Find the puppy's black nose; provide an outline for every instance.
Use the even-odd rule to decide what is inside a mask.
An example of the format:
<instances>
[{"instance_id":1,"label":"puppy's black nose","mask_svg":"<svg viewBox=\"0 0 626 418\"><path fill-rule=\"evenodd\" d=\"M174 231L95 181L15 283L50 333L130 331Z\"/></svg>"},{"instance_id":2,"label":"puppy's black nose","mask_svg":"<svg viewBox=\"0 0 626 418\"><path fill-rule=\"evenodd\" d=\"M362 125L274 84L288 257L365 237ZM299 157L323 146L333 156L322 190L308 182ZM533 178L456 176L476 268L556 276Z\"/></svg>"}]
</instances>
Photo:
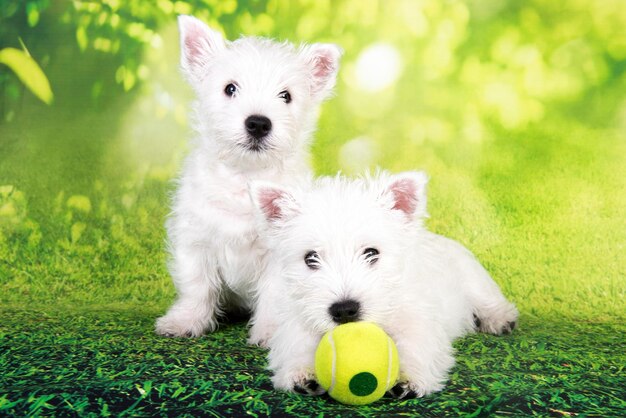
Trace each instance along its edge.
<instances>
[{"instance_id":1,"label":"puppy's black nose","mask_svg":"<svg viewBox=\"0 0 626 418\"><path fill-rule=\"evenodd\" d=\"M245 126L247 131L250 135L256 139L259 139L267 135L271 131L272 125L271 120L265 116L259 115L250 115L245 121Z\"/></svg>"},{"instance_id":2,"label":"puppy's black nose","mask_svg":"<svg viewBox=\"0 0 626 418\"><path fill-rule=\"evenodd\" d=\"M358 321L360 317L360 303L351 299L338 302L332 304L329 308L329 312L334 322L341 324Z\"/></svg>"}]
</instances>

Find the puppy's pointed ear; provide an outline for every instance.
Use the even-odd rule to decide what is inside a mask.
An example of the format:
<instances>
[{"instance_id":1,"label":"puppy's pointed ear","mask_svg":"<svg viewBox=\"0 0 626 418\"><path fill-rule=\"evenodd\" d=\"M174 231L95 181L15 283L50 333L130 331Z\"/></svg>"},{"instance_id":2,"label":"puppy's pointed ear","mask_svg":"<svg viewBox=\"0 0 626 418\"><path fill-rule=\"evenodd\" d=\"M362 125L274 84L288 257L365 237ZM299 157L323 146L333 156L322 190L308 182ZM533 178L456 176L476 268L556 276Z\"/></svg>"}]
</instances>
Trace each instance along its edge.
<instances>
[{"instance_id":1,"label":"puppy's pointed ear","mask_svg":"<svg viewBox=\"0 0 626 418\"><path fill-rule=\"evenodd\" d=\"M249 192L254 205L265 221L270 224L277 224L292 218L299 212L299 206L294 198L292 193L282 187L266 182L255 181L249 184Z\"/></svg>"},{"instance_id":2,"label":"puppy's pointed ear","mask_svg":"<svg viewBox=\"0 0 626 418\"><path fill-rule=\"evenodd\" d=\"M427 175L423 172L409 171L390 176L384 180L383 189L381 197L386 207L390 209L400 211L404 213L409 221L417 218L423 218L428 216L426 209L426 187L428 180Z\"/></svg>"},{"instance_id":3,"label":"puppy's pointed ear","mask_svg":"<svg viewBox=\"0 0 626 418\"><path fill-rule=\"evenodd\" d=\"M329 96L335 84L339 66L339 62L343 52L341 48L334 44L316 43L302 48L300 52L305 61L309 71L310 77L310 87L312 96L319 100L323 100Z\"/></svg>"},{"instance_id":4,"label":"puppy's pointed ear","mask_svg":"<svg viewBox=\"0 0 626 418\"><path fill-rule=\"evenodd\" d=\"M198 19L191 16L183 15L179 15L178 22L180 35L181 53L181 68L186 77L193 83L201 80L204 75L204 70L206 65L216 53L225 48L225 41L220 33L211 29L204 23Z\"/></svg>"}]
</instances>

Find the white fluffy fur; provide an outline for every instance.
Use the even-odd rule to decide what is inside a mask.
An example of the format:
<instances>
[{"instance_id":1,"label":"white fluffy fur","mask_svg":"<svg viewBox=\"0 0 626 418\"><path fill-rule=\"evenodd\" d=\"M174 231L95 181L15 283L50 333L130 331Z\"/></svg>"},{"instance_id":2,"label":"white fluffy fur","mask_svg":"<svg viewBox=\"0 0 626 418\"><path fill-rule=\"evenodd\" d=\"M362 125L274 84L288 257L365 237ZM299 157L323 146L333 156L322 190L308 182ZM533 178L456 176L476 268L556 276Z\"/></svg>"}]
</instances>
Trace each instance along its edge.
<instances>
[{"instance_id":1,"label":"white fluffy fur","mask_svg":"<svg viewBox=\"0 0 626 418\"><path fill-rule=\"evenodd\" d=\"M479 330L496 334L512 331L518 315L515 306L506 300L495 283L471 253L459 243L427 231L422 225L426 212L426 175L420 172L409 172L396 175L382 174L351 181L340 177L319 179L311 190L289 189L265 183L255 183L250 191L265 229L261 235L271 250L265 275L259 282L260 303L253 318L252 341L269 344L269 363L275 387L284 390L303 389L313 378L314 352L323 334L337 325L328 312L331 304L347 299L357 300L361 306L361 319L379 324L395 341L399 350L401 374L399 386L394 391L396 396L422 396L442 389L449 370L454 364L452 340L476 328L474 315L480 320ZM319 254L320 268L314 271L305 264L304 255L312 249ZM378 261L370 265L362 253L369 246L380 251Z\"/></svg>"},{"instance_id":2,"label":"white fluffy fur","mask_svg":"<svg viewBox=\"0 0 626 418\"><path fill-rule=\"evenodd\" d=\"M249 180L264 180L283 185L294 185L309 176L308 147L314 129L319 105L330 93L334 84L341 52L338 47L328 44L315 44L296 48L290 44L258 38L244 37L232 42L225 41L220 34L193 17L181 16L179 22L181 37L181 69L198 96L194 108L194 127L197 133L196 143L185 163L173 203L172 213L166 224L171 254L170 271L179 296L168 312L156 322L156 333L171 336L197 336L216 328L219 312L229 308L252 309L254 304L252 289L264 264L264 250L257 244L257 232L247 186ZM254 151L247 147L250 140L243 122L251 115L264 115L272 121L272 130L265 140L265 149ZM238 87L233 97L224 94L225 86L232 83ZM293 100L288 104L278 95L287 89Z\"/></svg>"}]
</instances>

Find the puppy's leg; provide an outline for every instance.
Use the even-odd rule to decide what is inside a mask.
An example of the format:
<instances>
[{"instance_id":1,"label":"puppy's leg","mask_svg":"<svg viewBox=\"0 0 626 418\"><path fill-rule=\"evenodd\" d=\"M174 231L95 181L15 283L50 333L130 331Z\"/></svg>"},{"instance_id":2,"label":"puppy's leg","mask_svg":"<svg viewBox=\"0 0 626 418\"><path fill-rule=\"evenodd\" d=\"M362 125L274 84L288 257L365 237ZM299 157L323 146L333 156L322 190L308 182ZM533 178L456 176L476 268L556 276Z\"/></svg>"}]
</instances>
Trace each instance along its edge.
<instances>
[{"instance_id":1,"label":"puppy's leg","mask_svg":"<svg viewBox=\"0 0 626 418\"><path fill-rule=\"evenodd\" d=\"M156 332L161 335L173 337L196 337L201 335L206 331L214 331L217 327L216 317L218 309L221 282L215 262L209 259L208 250L202 247L187 246L182 248L175 249L171 270L172 275L178 294L175 302L164 316L156 320Z\"/></svg>"},{"instance_id":2,"label":"puppy's leg","mask_svg":"<svg viewBox=\"0 0 626 418\"><path fill-rule=\"evenodd\" d=\"M450 339L445 332L436 322L422 321L409 324L400 324L388 330L390 335L395 342L398 350L400 367L400 374L398 382L388 393L394 397L399 399L425 396L441 390L446 382L449 370L453 367L454 363L453 351Z\"/></svg>"},{"instance_id":3,"label":"puppy's leg","mask_svg":"<svg viewBox=\"0 0 626 418\"><path fill-rule=\"evenodd\" d=\"M269 288L264 288L258 296L253 315L250 321L251 325L249 332L248 344L257 345L265 348L269 348L269 340L274 333L277 327L276 320L276 314L273 301L279 300L281 299L273 296L273 289Z\"/></svg>"},{"instance_id":4,"label":"puppy's leg","mask_svg":"<svg viewBox=\"0 0 626 418\"><path fill-rule=\"evenodd\" d=\"M297 324L292 322L288 324L282 324L276 331L270 341L269 368L273 373L272 381L276 389L295 392L308 395L320 395L325 392L315 379L314 365L315 351L319 342L319 337L307 332Z\"/></svg>"},{"instance_id":5,"label":"puppy's leg","mask_svg":"<svg viewBox=\"0 0 626 418\"><path fill-rule=\"evenodd\" d=\"M507 300L498 290L498 294L486 292L477 294L472 298L474 321L475 327L482 332L498 335L511 333L517 325L519 313L515 306Z\"/></svg>"},{"instance_id":6,"label":"puppy's leg","mask_svg":"<svg viewBox=\"0 0 626 418\"><path fill-rule=\"evenodd\" d=\"M484 332L498 335L510 333L515 328L519 314L515 306L504 297L499 287L493 280L489 274L469 251L462 247L458 252L461 271L463 275L462 285L472 307L476 329Z\"/></svg>"}]
</instances>

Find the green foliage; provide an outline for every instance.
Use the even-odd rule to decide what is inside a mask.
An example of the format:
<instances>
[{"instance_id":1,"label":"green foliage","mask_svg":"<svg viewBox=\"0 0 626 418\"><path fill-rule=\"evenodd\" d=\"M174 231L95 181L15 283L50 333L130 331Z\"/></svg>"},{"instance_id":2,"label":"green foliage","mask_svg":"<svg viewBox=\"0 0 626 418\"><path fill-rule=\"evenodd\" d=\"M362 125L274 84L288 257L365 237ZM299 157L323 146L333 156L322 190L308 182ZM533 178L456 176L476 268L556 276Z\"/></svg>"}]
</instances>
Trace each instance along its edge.
<instances>
[{"instance_id":1,"label":"green foliage","mask_svg":"<svg viewBox=\"0 0 626 418\"><path fill-rule=\"evenodd\" d=\"M48 80L41 69L27 51L23 51L13 48L0 49L0 64L6 65L14 72L30 91L46 104L51 104L53 99L53 94Z\"/></svg>"},{"instance_id":2,"label":"green foliage","mask_svg":"<svg viewBox=\"0 0 626 418\"><path fill-rule=\"evenodd\" d=\"M23 192L19 191L13 185L4 185L0 187L0 254L5 253L15 253L16 246L25 244L29 248L36 248L42 239L39 225L27 216L27 203Z\"/></svg>"},{"instance_id":3,"label":"green foliage","mask_svg":"<svg viewBox=\"0 0 626 418\"><path fill-rule=\"evenodd\" d=\"M93 51L116 57L118 64L113 73L103 73L98 77L113 78L127 92L152 75L142 61L143 50L163 47L159 30L180 14L195 14L217 28L223 28L231 37L243 33L296 38L310 41L319 39L332 40L345 47L349 61L365 46L376 42L389 43L400 52L404 75L399 85L411 84L412 88L396 92L399 99L405 101L418 90L424 112L412 122L409 133L420 138L453 137L457 131L471 139L479 138L485 129L485 118L492 119L509 129L540 121L559 104L573 103L582 98L622 86L626 57L626 40L620 30L626 23L626 16L620 0L597 2L584 0L556 6L551 1L539 0L528 4L496 1L457 1L442 3L436 0L395 2L392 8L379 1L343 0L336 3L280 0L264 1L223 1L209 0L187 1L160 0L155 2L110 0L101 2L83 1L64 2L60 7L50 8L48 0L8 2L4 7L0 22L10 23L25 17L28 26L21 31L58 21L74 33L76 44L83 52ZM343 72L346 82L355 86L355 65L348 65ZM375 104L384 110L393 94L386 94ZM352 103L368 102L368 93L353 98ZM370 111L368 106L360 105L361 113ZM41 20L49 12L50 20ZM452 101L453 96L464 100Z\"/></svg>"}]
</instances>

